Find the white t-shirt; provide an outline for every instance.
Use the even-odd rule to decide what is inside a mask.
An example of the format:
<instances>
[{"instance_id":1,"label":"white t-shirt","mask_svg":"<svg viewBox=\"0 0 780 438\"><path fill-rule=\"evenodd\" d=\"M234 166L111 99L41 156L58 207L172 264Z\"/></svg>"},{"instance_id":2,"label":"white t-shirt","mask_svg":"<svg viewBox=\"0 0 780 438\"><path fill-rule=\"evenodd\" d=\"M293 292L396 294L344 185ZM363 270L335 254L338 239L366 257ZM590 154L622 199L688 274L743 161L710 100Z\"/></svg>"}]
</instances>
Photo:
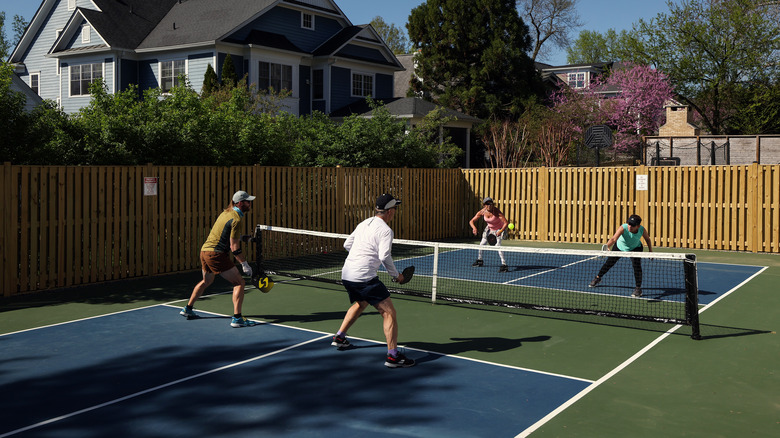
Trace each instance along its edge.
<instances>
[{"instance_id":1,"label":"white t-shirt","mask_svg":"<svg viewBox=\"0 0 780 438\"><path fill-rule=\"evenodd\" d=\"M344 247L349 253L342 270L342 280L357 282L366 282L377 276L378 269L382 264L392 277L397 277L399 274L393 262L391 253L394 234L392 230L382 218L376 216L367 219L360 223L344 243Z\"/></svg>"}]
</instances>

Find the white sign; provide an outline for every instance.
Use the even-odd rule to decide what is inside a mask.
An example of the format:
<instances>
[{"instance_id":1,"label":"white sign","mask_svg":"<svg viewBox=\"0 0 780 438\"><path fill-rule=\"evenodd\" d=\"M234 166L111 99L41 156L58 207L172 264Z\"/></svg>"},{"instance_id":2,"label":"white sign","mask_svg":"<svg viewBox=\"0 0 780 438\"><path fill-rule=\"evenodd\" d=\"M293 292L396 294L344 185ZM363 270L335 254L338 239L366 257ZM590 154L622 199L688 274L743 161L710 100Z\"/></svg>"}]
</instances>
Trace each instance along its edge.
<instances>
[{"instance_id":1,"label":"white sign","mask_svg":"<svg viewBox=\"0 0 780 438\"><path fill-rule=\"evenodd\" d=\"M144 177L144 196L158 196L158 177Z\"/></svg>"},{"instance_id":2,"label":"white sign","mask_svg":"<svg viewBox=\"0 0 780 438\"><path fill-rule=\"evenodd\" d=\"M644 175L637 174L639 175L636 175L636 190L639 191L647 191L648 189L648 175L644 174Z\"/></svg>"}]
</instances>

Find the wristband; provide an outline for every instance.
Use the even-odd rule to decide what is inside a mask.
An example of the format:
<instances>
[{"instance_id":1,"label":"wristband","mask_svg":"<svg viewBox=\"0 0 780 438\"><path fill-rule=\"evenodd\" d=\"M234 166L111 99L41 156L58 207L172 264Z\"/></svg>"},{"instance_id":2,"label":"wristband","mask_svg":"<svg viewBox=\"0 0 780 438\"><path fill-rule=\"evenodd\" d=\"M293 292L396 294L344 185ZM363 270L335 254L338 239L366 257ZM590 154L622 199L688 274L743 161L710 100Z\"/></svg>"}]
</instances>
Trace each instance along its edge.
<instances>
[{"instance_id":1,"label":"wristband","mask_svg":"<svg viewBox=\"0 0 780 438\"><path fill-rule=\"evenodd\" d=\"M232 251L232 253L235 257L236 256L242 253L242 249L240 247L238 250Z\"/></svg>"}]
</instances>

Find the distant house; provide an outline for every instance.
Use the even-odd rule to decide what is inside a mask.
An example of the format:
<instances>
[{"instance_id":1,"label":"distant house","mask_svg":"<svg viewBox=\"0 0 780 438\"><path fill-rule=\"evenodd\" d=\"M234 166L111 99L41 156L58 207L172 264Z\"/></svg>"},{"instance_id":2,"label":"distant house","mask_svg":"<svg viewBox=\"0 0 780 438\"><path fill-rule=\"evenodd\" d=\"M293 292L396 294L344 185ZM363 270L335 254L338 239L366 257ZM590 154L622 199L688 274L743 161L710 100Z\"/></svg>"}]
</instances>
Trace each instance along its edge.
<instances>
[{"instance_id":1,"label":"distant house","mask_svg":"<svg viewBox=\"0 0 780 438\"><path fill-rule=\"evenodd\" d=\"M554 66L537 62L536 67L545 82L555 89L564 85L576 90L586 88L598 77L603 74L608 70L616 66L614 62L587 64L575 64L558 66ZM602 87L595 91L607 97L612 97L618 95L620 91L616 88L608 87Z\"/></svg>"},{"instance_id":2,"label":"distant house","mask_svg":"<svg viewBox=\"0 0 780 438\"><path fill-rule=\"evenodd\" d=\"M184 74L195 91L200 91L208 64L212 65L220 77L225 57L230 54L239 78L247 74L249 82L261 89L289 90L292 96L284 102L286 110L296 115L309 114L315 110L327 113L365 99L369 95L380 99L393 97L393 73L403 69L395 56L370 25L353 25L333 0L44 0L10 58L19 77L43 98L55 100L68 112L75 112L90 102L89 84L102 77L111 93L126 89L133 83L141 90L160 87L164 91L170 90Z\"/></svg>"}]
</instances>

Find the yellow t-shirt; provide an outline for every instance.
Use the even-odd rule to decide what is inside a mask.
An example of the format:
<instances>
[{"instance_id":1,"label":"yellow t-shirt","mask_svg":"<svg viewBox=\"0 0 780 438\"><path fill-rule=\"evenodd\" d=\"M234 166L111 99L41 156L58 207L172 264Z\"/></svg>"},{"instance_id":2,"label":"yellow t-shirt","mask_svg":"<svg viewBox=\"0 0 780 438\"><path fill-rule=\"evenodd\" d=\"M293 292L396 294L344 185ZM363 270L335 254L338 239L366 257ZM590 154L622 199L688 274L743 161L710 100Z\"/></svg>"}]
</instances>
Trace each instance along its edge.
<instances>
[{"instance_id":1,"label":"yellow t-shirt","mask_svg":"<svg viewBox=\"0 0 780 438\"><path fill-rule=\"evenodd\" d=\"M241 230L240 225L243 215L234 208L230 209L222 212L217 219L210 232L205 242L201 248L201 251L230 252L230 238L241 239Z\"/></svg>"}]
</instances>

